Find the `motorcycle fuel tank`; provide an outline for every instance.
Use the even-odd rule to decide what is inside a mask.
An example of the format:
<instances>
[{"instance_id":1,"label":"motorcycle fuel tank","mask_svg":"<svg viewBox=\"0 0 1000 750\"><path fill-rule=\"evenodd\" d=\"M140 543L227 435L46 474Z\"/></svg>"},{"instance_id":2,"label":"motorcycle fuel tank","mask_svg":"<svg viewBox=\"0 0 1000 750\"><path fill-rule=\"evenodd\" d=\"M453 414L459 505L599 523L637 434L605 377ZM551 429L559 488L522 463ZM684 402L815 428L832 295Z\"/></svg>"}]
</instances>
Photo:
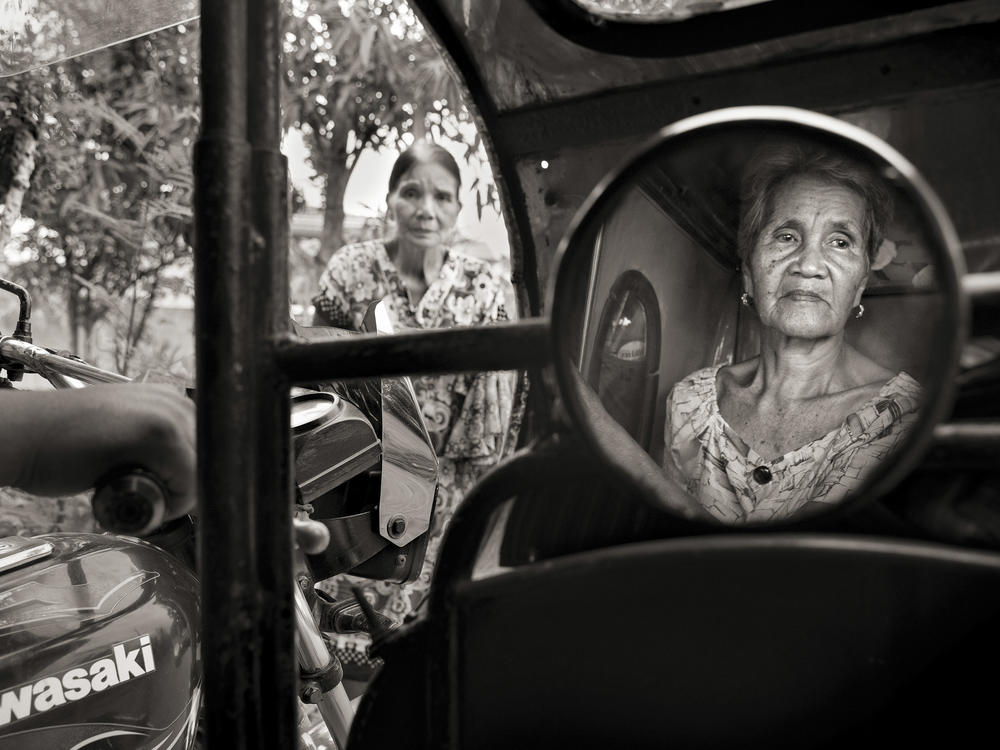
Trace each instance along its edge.
<instances>
[{"instance_id":1,"label":"motorcycle fuel tank","mask_svg":"<svg viewBox=\"0 0 1000 750\"><path fill-rule=\"evenodd\" d=\"M166 552L141 540L98 534L66 533L37 536L0 538L0 750L140 750L189 748L194 742L200 698L199 595L197 579L191 571Z\"/></svg>"}]
</instances>

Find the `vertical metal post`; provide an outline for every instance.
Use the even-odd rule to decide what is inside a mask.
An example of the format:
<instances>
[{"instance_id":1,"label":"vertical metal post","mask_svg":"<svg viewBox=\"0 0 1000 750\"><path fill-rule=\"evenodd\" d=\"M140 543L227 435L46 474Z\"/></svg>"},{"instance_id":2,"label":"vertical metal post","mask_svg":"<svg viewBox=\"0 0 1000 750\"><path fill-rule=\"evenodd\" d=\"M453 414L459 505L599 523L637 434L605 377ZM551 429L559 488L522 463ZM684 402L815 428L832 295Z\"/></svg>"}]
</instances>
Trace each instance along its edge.
<instances>
[{"instance_id":1,"label":"vertical metal post","mask_svg":"<svg viewBox=\"0 0 1000 750\"><path fill-rule=\"evenodd\" d=\"M272 340L281 329L277 321L287 313L286 246L283 230L285 174L277 143L277 0L203 0L201 9L202 93L202 132L194 152L196 222L195 301L199 462L199 562L202 591L206 741L208 748L294 748L294 652L291 621L291 524L289 503L288 388L275 373ZM253 99L248 96L248 73L255 89ZM271 100L270 117L259 109ZM248 120L254 123L252 154Z\"/></svg>"},{"instance_id":2,"label":"vertical metal post","mask_svg":"<svg viewBox=\"0 0 1000 750\"><path fill-rule=\"evenodd\" d=\"M262 621L258 632L263 636L260 666L260 709L267 714L259 748L295 748L297 667L294 638L292 531L292 489L289 385L277 364L274 347L278 338L290 332L288 270L287 161L280 151L281 124L280 119L280 0L251 0L248 21L248 69L247 124L252 153L250 188L253 237L250 255L254 316L250 319L256 354L257 387L254 400L248 402L257 418L256 462L260 504L255 511L260 526L257 532Z\"/></svg>"}]
</instances>

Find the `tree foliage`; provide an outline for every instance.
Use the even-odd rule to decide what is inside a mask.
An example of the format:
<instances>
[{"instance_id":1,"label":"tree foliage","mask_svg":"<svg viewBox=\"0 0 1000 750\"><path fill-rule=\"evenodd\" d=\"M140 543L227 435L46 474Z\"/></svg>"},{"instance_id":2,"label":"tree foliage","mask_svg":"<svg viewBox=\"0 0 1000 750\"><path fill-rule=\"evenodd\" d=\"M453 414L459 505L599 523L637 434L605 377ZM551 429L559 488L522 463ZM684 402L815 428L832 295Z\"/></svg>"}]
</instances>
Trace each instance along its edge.
<instances>
[{"instance_id":1,"label":"tree foliage","mask_svg":"<svg viewBox=\"0 0 1000 750\"><path fill-rule=\"evenodd\" d=\"M32 99L41 115L37 164L22 214L36 222L11 262L15 277L30 288L65 296L73 349L90 356L90 335L99 321L110 320L123 335L116 339L115 365L125 372L157 299L171 281L169 272L190 258L191 190L191 150L198 128L197 36L181 26L7 80L7 95L13 100Z\"/></svg>"}]
</instances>

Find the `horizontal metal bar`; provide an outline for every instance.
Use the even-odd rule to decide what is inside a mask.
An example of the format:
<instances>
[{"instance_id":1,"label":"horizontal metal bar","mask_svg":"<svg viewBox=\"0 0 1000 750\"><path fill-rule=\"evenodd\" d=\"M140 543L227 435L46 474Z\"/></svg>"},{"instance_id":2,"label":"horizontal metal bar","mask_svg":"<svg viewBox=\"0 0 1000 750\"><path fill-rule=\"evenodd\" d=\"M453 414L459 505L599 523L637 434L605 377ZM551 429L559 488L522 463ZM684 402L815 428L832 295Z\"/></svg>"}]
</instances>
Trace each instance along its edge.
<instances>
[{"instance_id":1,"label":"horizontal metal bar","mask_svg":"<svg viewBox=\"0 0 1000 750\"><path fill-rule=\"evenodd\" d=\"M277 361L289 382L306 383L324 380L454 372L524 369L546 365L552 358L549 318L529 318L516 323L506 323L473 328L455 328L408 332L390 335L367 334L306 343L303 339L290 338L280 342L276 349Z\"/></svg>"},{"instance_id":2,"label":"horizontal metal bar","mask_svg":"<svg viewBox=\"0 0 1000 750\"><path fill-rule=\"evenodd\" d=\"M932 445L922 465L927 468L942 469L984 469L995 470L1000 456L1000 420L996 421L976 421L941 423L934 428Z\"/></svg>"},{"instance_id":3,"label":"horizontal metal bar","mask_svg":"<svg viewBox=\"0 0 1000 750\"><path fill-rule=\"evenodd\" d=\"M933 435L935 444L956 444L983 445L988 444L1000 447L1000 420L996 421L978 421L942 423L935 427Z\"/></svg>"},{"instance_id":4,"label":"horizontal metal bar","mask_svg":"<svg viewBox=\"0 0 1000 750\"><path fill-rule=\"evenodd\" d=\"M971 297L977 297L991 295L1000 294L1000 272L969 273L962 277L961 282L963 290Z\"/></svg>"},{"instance_id":5,"label":"horizontal metal bar","mask_svg":"<svg viewBox=\"0 0 1000 750\"><path fill-rule=\"evenodd\" d=\"M7 337L0 340L0 357L4 361L21 363L29 370L47 378L52 376L57 378L61 375L71 377L87 383L122 383L131 382L128 377L96 367L85 362L58 355L38 346L12 338Z\"/></svg>"}]
</instances>

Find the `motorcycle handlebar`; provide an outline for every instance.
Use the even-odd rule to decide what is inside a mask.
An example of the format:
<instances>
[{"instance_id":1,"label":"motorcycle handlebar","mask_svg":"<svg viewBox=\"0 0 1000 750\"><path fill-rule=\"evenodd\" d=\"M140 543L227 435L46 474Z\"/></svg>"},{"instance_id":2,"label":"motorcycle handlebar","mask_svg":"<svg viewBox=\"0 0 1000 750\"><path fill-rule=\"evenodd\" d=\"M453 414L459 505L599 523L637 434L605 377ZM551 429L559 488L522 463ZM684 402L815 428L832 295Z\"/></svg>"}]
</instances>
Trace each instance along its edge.
<instances>
[{"instance_id":1,"label":"motorcycle handlebar","mask_svg":"<svg viewBox=\"0 0 1000 750\"><path fill-rule=\"evenodd\" d=\"M112 473L98 482L92 500L93 514L102 528L113 533L142 537L151 533L163 524L166 507L166 490L156 476L140 468L130 467Z\"/></svg>"},{"instance_id":2,"label":"motorcycle handlebar","mask_svg":"<svg viewBox=\"0 0 1000 750\"><path fill-rule=\"evenodd\" d=\"M101 479L96 485L92 501L92 511L100 526L108 532L140 537L149 535L163 524L166 505L166 490L154 474L141 468L134 467L119 470ZM293 519L293 530L296 544L308 554L318 554L325 550L330 540L329 531L326 526L316 521L304 519Z\"/></svg>"}]
</instances>

